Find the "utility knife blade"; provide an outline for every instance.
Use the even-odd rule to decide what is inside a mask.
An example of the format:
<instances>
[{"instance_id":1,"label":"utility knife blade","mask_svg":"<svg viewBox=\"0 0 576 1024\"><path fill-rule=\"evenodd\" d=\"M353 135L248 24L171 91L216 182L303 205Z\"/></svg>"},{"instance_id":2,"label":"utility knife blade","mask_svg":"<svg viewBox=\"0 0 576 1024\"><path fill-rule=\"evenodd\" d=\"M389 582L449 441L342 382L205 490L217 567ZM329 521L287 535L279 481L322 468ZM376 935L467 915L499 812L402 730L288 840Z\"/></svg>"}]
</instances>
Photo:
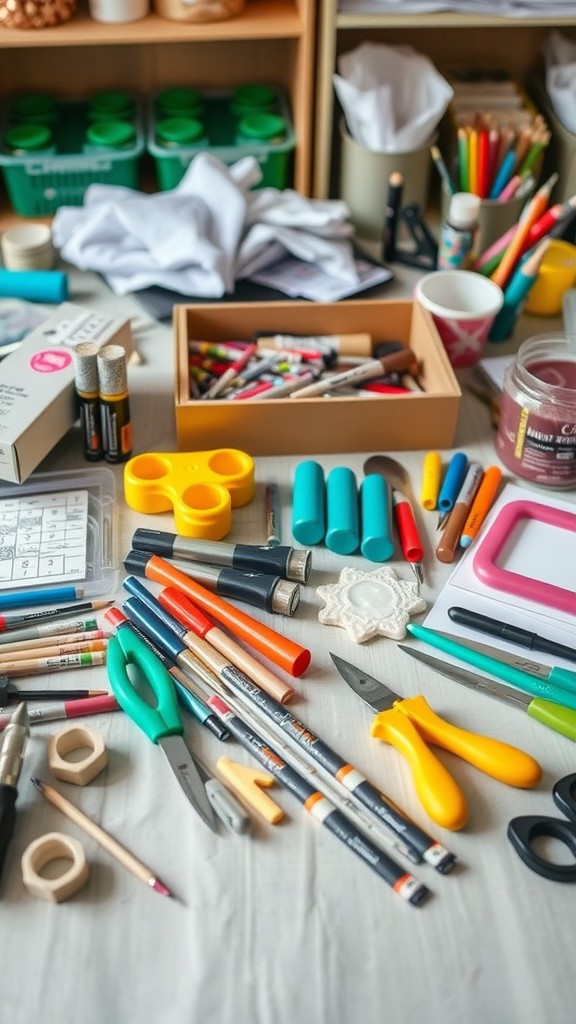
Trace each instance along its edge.
<instances>
[{"instance_id":1,"label":"utility knife blade","mask_svg":"<svg viewBox=\"0 0 576 1024\"><path fill-rule=\"evenodd\" d=\"M396 702L403 699L381 682L345 660L331 653L330 657L344 680L353 691L370 707L377 713L390 710Z\"/></svg>"}]
</instances>

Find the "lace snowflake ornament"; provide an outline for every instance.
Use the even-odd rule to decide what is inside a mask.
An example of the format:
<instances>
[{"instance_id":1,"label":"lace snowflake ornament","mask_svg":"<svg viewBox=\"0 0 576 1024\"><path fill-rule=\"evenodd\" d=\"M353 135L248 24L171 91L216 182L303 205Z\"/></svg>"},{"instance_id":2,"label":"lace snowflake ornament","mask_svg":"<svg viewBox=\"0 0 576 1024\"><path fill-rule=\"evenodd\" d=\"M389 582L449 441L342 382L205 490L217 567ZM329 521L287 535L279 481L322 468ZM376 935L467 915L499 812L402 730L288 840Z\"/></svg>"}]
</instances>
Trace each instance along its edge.
<instances>
[{"instance_id":1,"label":"lace snowflake ornament","mask_svg":"<svg viewBox=\"0 0 576 1024\"><path fill-rule=\"evenodd\" d=\"M347 567L341 571L338 583L318 587L315 591L324 603L318 614L319 621L324 624L343 627L355 643L361 643L377 635L382 635L398 641L406 637L406 628L411 616L425 610L426 602L419 596L417 583L400 579L391 567L381 567L372 571L364 571Z\"/></svg>"}]
</instances>

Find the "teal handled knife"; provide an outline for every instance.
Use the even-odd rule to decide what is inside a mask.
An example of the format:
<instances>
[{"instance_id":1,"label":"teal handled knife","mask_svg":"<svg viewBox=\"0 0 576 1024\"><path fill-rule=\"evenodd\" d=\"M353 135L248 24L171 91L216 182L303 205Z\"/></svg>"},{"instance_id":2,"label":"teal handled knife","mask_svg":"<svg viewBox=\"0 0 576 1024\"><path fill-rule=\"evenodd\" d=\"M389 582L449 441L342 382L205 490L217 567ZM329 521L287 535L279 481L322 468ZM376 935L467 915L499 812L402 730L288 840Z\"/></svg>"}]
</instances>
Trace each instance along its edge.
<instances>
[{"instance_id":1,"label":"teal handled knife","mask_svg":"<svg viewBox=\"0 0 576 1024\"><path fill-rule=\"evenodd\" d=\"M530 717L570 739L576 742L576 713L549 700L534 698L515 688L442 661L413 648L400 644L397 646L405 653L428 666L440 674L463 685L525 710Z\"/></svg>"},{"instance_id":2,"label":"teal handled knife","mask_svg":"<svg viewBox=\"0 0 576 1024\"><path fill-rule=\"evenodd\" d=\"M543 698L564 706L576 711L576 694L521 670L511 665L505 664L492 656L488 656L472 650L460 642L446 638L439 632L417 624L409 623L406 628L411 635L446 653L502 680L537 698Z\"/></svg>"},{"instance_id":3,"label":"teal handled knife","mask_svg":"<svg viewBox=\"0 0 576 1024\"><path fill-rule=\"evenodd\" d=\"M439 635L449 640L454 641L473 651L491 657L504 664L509 665L556 685L563 689L576 693L576 671L566 669L556 666L551 666L534 660L519 653L511 653L497 649L490 645L471 640L443 631L437 631Z\"/></svg>"}]
</instances>

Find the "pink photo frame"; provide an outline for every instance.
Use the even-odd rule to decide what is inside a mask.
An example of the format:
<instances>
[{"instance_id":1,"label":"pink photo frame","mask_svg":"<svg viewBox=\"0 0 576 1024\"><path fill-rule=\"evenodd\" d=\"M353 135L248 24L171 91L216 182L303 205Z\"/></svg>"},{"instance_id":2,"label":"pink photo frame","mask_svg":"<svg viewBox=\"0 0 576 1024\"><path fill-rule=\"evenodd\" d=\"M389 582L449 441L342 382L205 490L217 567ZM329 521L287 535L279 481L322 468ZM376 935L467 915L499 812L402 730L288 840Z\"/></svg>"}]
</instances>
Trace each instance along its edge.
<instances>
[{"instance_id":1,"label":"pink photo frame","mask_svg":"<svg viewBox=\"0 0 576 1024\"><path fill-rule=\"evenodd\" d=\"M523 519L533 519L556 528L576 533L576 513L570 512L531 501L521 500L510 502L501 509L475 554L472 565L475 575L487 586L548 607L558 609L576 617L576 592L568 589L509 570L496 564L506 542L510 539L512 532Z\"/></svg>"}]
</instances>

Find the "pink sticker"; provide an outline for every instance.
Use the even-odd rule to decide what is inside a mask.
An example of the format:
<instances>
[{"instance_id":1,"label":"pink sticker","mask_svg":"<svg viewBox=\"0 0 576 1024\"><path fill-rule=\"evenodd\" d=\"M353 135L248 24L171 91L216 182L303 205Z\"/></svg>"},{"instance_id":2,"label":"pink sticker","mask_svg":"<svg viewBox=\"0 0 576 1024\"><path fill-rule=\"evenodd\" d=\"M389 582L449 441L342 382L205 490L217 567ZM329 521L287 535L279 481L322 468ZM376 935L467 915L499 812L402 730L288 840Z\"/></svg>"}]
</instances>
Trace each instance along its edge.
<instances>
[{"instance_id":1,"label":"pink sticker","mask_svg":"<svg viewBox=\"0 0 576 1024\"><path fill-rule=\"evenodd\" d=\"M52 373L61 371L67 368L72 362L72 355L65 349L54 348L40 351L34 354L29 361L29 365L32 370L41 373Z\"/></svg>"}]
</instances>

